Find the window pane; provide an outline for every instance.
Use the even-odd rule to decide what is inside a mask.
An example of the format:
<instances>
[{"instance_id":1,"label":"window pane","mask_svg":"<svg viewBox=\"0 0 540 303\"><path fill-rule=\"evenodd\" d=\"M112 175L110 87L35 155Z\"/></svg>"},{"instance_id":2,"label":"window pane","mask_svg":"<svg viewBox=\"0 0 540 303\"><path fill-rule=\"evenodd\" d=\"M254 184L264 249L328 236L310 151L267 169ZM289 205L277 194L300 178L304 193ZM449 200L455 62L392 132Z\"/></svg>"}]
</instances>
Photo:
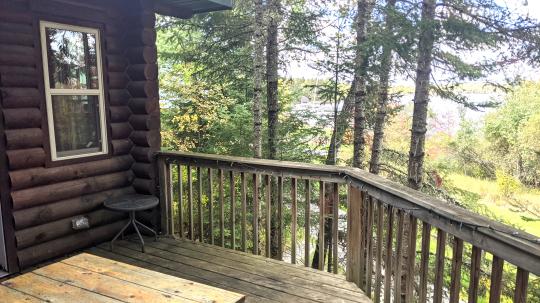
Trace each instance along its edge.
<instances>
[{"instance_id":1,"label":"window pane","mask_svg":"<svg viewBox=\"0 0 540 303\"><path fill-rule=\"evenodd\" d=\"M92 34L53 28L46 28L46 34L50 87L58 89L98 89L98 77L96 47L96 36Z\"/></svg>"},{"instance_id":2,"label":"window pane","mask_svg":"<svg viewBox=\"0 0 540 303\"><path fill-rule=\"evenodd\" d=\"M102 151L99 106L98 96L52 96L52 104L54 116L54 122L55 137L57 156L62 157L101 152Z\"/></svg>"}]
</instances>

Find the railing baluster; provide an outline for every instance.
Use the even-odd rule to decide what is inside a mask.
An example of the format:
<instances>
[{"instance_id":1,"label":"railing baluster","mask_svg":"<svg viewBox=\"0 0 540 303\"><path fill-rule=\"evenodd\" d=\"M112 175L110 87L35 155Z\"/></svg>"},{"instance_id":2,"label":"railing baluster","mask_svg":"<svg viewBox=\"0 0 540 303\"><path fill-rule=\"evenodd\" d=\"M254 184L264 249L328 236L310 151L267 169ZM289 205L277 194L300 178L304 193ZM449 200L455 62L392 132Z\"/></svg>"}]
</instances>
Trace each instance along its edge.
<instances>
[{"instance_id":1,"label":"railing baluster","mask_svg":"<svg viewBox=\"0 0 540 303\"><path fill-rule=\"evenodd\" d=\"M229 184L231 208L230 211L230 221L231 243L231 247L234 251L236 248L236 194L235 187L234 172L230 170L229 175Z\"/></svg>"},{"instance_id":2,"label":"railing baluster","mask_svg":"<svg viewBox=\"0 0 540 303\"><path fill-rule=\"evenodd\" d=\"M386 246L385 272L384 278L385 280L384 289L384 303L391 303L391 296L392 264L392 257L393 253L392 252L393 236L394 214L394 210L392 206L388 204L387 209L387 223Z\"/></svg>"},{"instance_id":3,"label":"railing baluster","mask_svg":"<svg viewBox=\"0 0 540 303\"><path fill-rule=\"evenodd\" d=\"M160 180L161 192L160 190L161 206L161 225L163 230L165 234L170 235L174 235L173 209L172 202L171 171L171 166L166 161L166 159L161 159L159 162Z\"/></svg>"},{"instance_id":4,"label":"railing baluster","mask_svg":"<svg viewBox=\"0 0 540 303\"><path fill-rule=\"evenodd\" d=\"M407 262L406 287L405 302L410 303L414 302L414 295L415 275L416 247L418 227L418 223L416 218L409 214L409 238L407 254Z\"/></svg>"},{"instance_id":5,"label":"railing baluster","mask_svg":"<svg viewBox=\"0 0 540 303\"><path fill-rule=\"evenodd\" d=\"M213 196L214 195L213 188L213 171L210 167L208 170L209 188L208 198L209 210L209 222L210 238L210 242L213 246L215 242L214 235L214 217Z\"/></svg>"},{"instance_id":6,"label":"railing baluster","mask_svg":"<svg viewBox=\"0 0 540 303\"><path fill-rule=\"evenodd\" d=\"M253 254L258 255L259 253L259 175L254 173L253 178Z\"/></svg>"},{"instance_id":7,"label":"railing baluster","mask_svg":"<svg viewBox=\"0 0 540 303\"><path fill-rule=\"evenodd\" d=\"M296 265L296 249L297 217L297 182L296 178L291 178L291 263Z\"/></svg>"},{"instance_id":8,"label":"railing baluster","mask_svg":"<svg viewBox=\"0 0 540 303\"><path fill-rule=\"evenodd\" d=\"M376 235L377 239L376 246L377 244L376 253L376 273L374 293L374 303L380 303L381 299L382 274L383 245L383 239L384 217L384 209L383 205L380 201L376 200L377 208L377 228Z\"/></svg>"},{"instance_id":9,"label":"railing baluster","mask_svg":"<svg viewBox=\"0 0 540 303\"><path fill-rule=\"evenodd\" d=\"M338 226L339 215L338 210L339 212L339 186L336 182L333 185L333 212L333 217L332 222L333 224L332 229L333 233L332 237L333 241L332 245L333 249L333 259L332 261L333 273L336 274L338 273L338 232L339 224Z\"/></svg>"},{"instance_id":10,"label":"railing baluster","mask_svg":"<svg viewBox=\"0 0 540 303\"><path fill-rule=\"evenodd\" d=\"M363 254L361 250L361 244L362 240L360 231L362 230L362 195L359 189L358 189L350 185L348 187L348 203L347 207L348 211L347 216L347 269L346 274L347 280L354 283L360 287L360 283L362 274L360 270L360 261L362 258Z\"/></svg>"},{"instance_id":11,"label":"railing baluster","mask_svg":"<svg viewBox=\"0 0 540 303\"><path fill-rule=\"evenodd\" d=\"M218 172L219 182L219 197L220 217L219 221L220 227L220 243L221 247L225 247L225 237L224 233L225 227L225 220L224 199L224 171L220 168Z\"/></svg>"},{"instance_id":12,"label":"railing baluster","mask_svg":"<svg viewBox=\"0 0 540 303\"><path fill-rule=\"evenodd\" d=\"M202 175L201 168L197 167L198 190L198 198L199 226L199 238L200 242L204 242L204 220L203 205L202 190L203 192Z\"/></svg>"},{"instance_id":13,"label":"railing baluster","mask_svg":"<svg viewBox=\"0 0 540 303\"><path fill-rule=\"evenodd\" d=\"M271 176L267 175L265 175L265 187L266 195L265 193L266 221L265 219L266 226L265 230L266 234L265 241L265 247L266 257L271 257Z\"/></svg>"},{"instance_id":14,"label":"railing baluster","mask_svg":"<svg viewBox=\"0 0 540 303\"><path fill-rule=\"evenodd\" d=\"M310 182L309 180L305 180L305 198L306 202L305 207L305 226L304 224L305 230L305 267L309 267L310 266L309 262L310 258L310 219L311 214L310 210L311 198L311 191Z\"/></svg>"},{"instance_id":15,"label":"railing baluster","mask_svg":"<svg viewBox=\"0 0 540 303\"><path fill-rule=\"evenodd\" d=\"M373 208L374 208L373 204L373 200L371 196L367 196L366 199L367 216L366 237L366 288L365 292L367 296L371 298L372 287L373 269Z\"/></svg>"},{"instance_id":16,"label":"railing baluster","mask_svg":"<svg viewBox=\"0 0 540 303\"><path fill-rule=\"evenodd\" d=\"M319 185L319 222L318 255L318 270L324 270L325 258L324 250L325 250L324 232L325 222L325 182L320 180Z\"/></svg>"},{"instance_id":17,"label":"railing baluster","mask_svg":"<svg viewBox=\"0 0 540 303\"><path fill-rule=\"evenodd\" d=\"M463 261L463 240L457 237L454 237L453 245L452 268L450 287L449 303L460 303L461 279L461 269Z\"/></svg>"},{"instance_id":18,"label":"railing baluster","mask_svg":"<svg viewBox=\"0 0 540 303\"><path fill-rule=\"evenodd\" d=\"M428 278L429 262L430 252L431 230L431 225L425 222L424 221L422 229L422 236L421 253L420 274L419 297L419 302L421 303L427 301L427 290Z\"/></svg>"},{"instance_id":19,"label":"railing baluster","mask_svg":"<svg viewBox=\"0 0 540 303\"><path fill-rule=\"evenodd\" d=\"M183 190L183 177L182 166L179 164L177 164L178 176L178 203L179 223L179 230L181 239L185 238L184 221L184 211Z\"/></svg>"},{"instance_id":20,"label":"railing baluster","mask_svg":"<svg viewBox=\"0 0 540 303\"><path fill-rule=\"evenodd\" d=\"M517 271L515 287L514 298L513 302L516 303L525 303L527 300L527 293L529 276L529 272L521 268L518 268Z\"/></svg>"},{"instance_id":21,"label":"railing baluster","mask_svg":"<svg viewBox=\"0 0 540 303\"><path fill-rule=\"evenodd\" d=\"M364 291L366 290L365 286L366 278L366 256L365 251L366 247L367 223L366 225L367 217L367 200L368 195L366 191L361 191L359 200L361 216L360 215L360 220L359 237L360 241L358 247L360 255L359 264L359 269L360 275L358 284L360 288Z\"/></svg>"},{"instance_id":22,"label":"railing baluster","mask_svg":"<svg viewBox=\"0 0 540 303\"><path fill-rule=\"evenodd\" d=\"M241 229L242 235L242 251L247 252L247 198L247 186L246 181L245 174L243 171L240 175L241 181L241 192L242 214L242 224Z\"/></svg>"},{"instance_id":23,"label":"railing baluster","mask_svg":"<svg viewBox=\"0 0 540 303\"><path fill-rule=\"evenodd\" d=\"M394 274L394 303L401 303L402 295L402 269L403 263L402 265L403 253L403 245L404 231L403 233L404 225L404 213L401 209L397 209L397 216L398 222L397 220L396 237L396 258Z\"/></svg>"},{"instance_id":24,"label":"railing baluster","mask_svg":"<svg viewBox=\"0 0 540 303\"><path fill-rule=\"evenodd\" d=\"M480 275L481 269L481 258L482 252L480 248L473 246L472 251L471 259L470 274L470 279L468 299L468 303L474 303L478 302L479 286Z\"/></svg>"},{"instance_id":25,"label":"railing baluster","mask_svg":"<svg viewBox=\"0 0 540 303\"><path fill-rule=\"evenodd\" d=\"M443 286L445 254L446 242L446 232L438 228L437 233L437 241L436 256L435 273L434 292L434 296L433 303L441 303L443 296Z\"/></svg>"},{"instance_id":26,"label":"railing baluster","mask_svg":"<svg viewBox=\"0 0 540 303\"><path fill-rule=\"evenodd\" d=\"M490 288L489 303L500 303L501 299L502 281L503 270L504 264L504 260L495 255L493 255L492 267L491 278Z\"/></svg>"},{"instance_id":27,"label":"railing baluster","mask_svg":"<svg viewBox=\"0 0 540 303\"><path fill-rule=\"evenodd\" d=\"M188 190L188 202L189 222L189 236L190 240L194 240L194 225L193 204L193 193L192 174L192 170L191 166L187 166Z\"/></svg>"},{"instance_id":28,"label":"railing baluster","mask_svg":"<svg viewBox=\"0 0 540 303\"><path fill-rule=\"evenodd\" d=\"M278 185L278 258L279 260L283 260L283 177L279 176L277 182L278 182L277 187Z\"/></svg>"}]
</instances>

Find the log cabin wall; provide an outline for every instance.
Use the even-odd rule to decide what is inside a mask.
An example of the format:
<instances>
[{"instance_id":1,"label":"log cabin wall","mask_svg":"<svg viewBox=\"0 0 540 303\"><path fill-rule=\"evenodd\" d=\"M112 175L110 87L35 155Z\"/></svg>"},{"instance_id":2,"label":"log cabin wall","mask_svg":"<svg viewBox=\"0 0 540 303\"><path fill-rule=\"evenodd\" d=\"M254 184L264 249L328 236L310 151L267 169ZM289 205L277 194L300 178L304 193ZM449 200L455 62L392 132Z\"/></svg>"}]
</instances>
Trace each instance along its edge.
<instances>
[{"instance_id":1,"label":"log cabin wall","mask_svg":"<svg viewBox=\"0 0 540 303\"><path fill-rule=\"evenodd\" d=\"M155 180L152 162L153 152L159 150L159 109L155 37L153 9L149 1L65 0L0 0L0 121L2 125L0 129L0 165L0 181L3 202L8 252L11 256L10 272L110 239L124 224L124 215L103 209L102 203L108 197L134 192L155 193ZM105 157L55 163L50 161L39 28L40 20L92 27L97 26L101 31L104 84L106 99L108 134L110 154ZM90 229L75 232L72 227L72 219L85 215L90 221Z\"/></svg>"}]
</instances>

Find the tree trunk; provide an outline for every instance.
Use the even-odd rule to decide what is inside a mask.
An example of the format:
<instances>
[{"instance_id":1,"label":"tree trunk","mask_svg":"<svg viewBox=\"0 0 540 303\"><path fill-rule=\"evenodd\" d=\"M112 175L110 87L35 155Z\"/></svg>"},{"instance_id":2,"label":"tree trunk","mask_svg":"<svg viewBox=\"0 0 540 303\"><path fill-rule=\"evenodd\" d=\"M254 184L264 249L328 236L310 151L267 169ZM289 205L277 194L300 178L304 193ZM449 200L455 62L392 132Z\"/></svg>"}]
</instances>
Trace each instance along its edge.
<instances>
[{"instance_id":1,"label":"tree trunk","mask_svg":"<svg viewBox=\"0 0 540 303\"><path fill-rule=\"evenodd\" d=\"M267 48L267 93L268 127L268 159L277 159L278 130L278 115L279 111L278 94L278 60L279 56L278 43L278 30L281 0L269 0L267 5L268 7Z\"/></svg>"},{"instance_id":2,"label":"tree trunk","mask_svg":"<svg viewBox=\"0 0 540 303\"><path fill-rule=\"evenodd\" d=\"M367 55L364 48L367 35L367 28L371 15L371 11L373 7L370 0L359 0L357 5L358 7L358 12L356 24L356 51L354 65L355 65L354 80L354 104L355 108L354 113L354 140L353 167L364 168L365 148L365 140L364 135L366 118L365 118L366 88L366 78L367 74L366 69Z\"/></svg>"},{"instance_id":3,"label":"tree trunk","mask_svg":"<svg viewBox=\"0 0 540 303\"><path fill-rule=\"evenodd\" d=\"M354 105L354 87L356 82L352 81L351 88L347 96L344 101L343 106L337 117L337 122L335 126L336 130L332 134L331 140L325 163L328 165L335 165L334 159L335 159L338 153L341 146L344 135L346 131L349 126L350 121L353 115Z\"/></svg>"},{"instance_id":4,"label":"tree trunk","mask_svg":"<svg viewBox=\"0 0 540 303\"><path fill-rule=\"evenodd\" d=\"M263 81L265 72L264 61L264 50L265 46L264 35L264 9L262 0L254 0L255 10L254 28L253 47L253 69L254 67L253 108L254 132L253 139L253 150L255 158L262 158L262 109L263 87Z\"/></svg>"},{"instance_id":5,"label":"tree trunk","mask_svg":"<svg viewBox=\"0 0 540 303\"><path fill-rule=\"evenodd\" d=\"M427 117L429 98L429 91L431 71L432 54L435 38L433 24L435 16L435 4L436 0L423 0L422 11L422 17L420 27L420 35L418 47L418 53L413 115L410 150L408 168L408 183L411 188L418 189L422 188L423 176L423 168L425 152L425 136L427 129Z\"/></svg>"},{"instance_id":6,"label":"tree trunk","mask_svg":"<svg viewBox=\"0 0 540 303\"><path fill-rule=\"evenodd\" d=\"M372 150L369 169L371 173L379 174L379 167L380 157L383 149L384 129L386 119L387 111L389 83L389 78L392 67L392 61L393 43L395 42L390 40L385 42L383 46L383 52L381 60L381 67L379 81L380 85L378 97L378 105L374 129L374 134L372 146ZM387 39L391 39L393 32L393 11L397 0L388 0L386 7L386 25L385 34Z\"/></svg>"}]
</instances>

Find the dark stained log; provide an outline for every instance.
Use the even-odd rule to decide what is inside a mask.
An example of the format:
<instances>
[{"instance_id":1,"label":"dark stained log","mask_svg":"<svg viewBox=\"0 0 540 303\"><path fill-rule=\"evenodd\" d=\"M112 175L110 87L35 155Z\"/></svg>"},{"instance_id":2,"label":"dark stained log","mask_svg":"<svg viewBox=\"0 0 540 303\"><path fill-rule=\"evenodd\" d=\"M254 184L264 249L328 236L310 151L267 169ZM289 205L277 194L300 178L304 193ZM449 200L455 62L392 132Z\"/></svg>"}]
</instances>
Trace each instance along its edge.
<instances>
[{"instance_id":1,"label":"dark stained log","mask_svg":"<svg viewBox=\"0 0 540 303\"><path fill-rule=\"evenodd\" d=\"M107 51L107 54L122 54L124 50L124 44L123 46L121 35L115 34L117 35L111 34L111 33L107 31L107 34L104 39L104 44Z\"/></svg>"},{"instance_id":2,"label":"dark stained log","mask_svg":"<svg viewBox=\"0 0 540 303\"><path fill-rule=\"evenodd\" d=\"M130 116L129 121L134 130L158 130L160 127L160 118L159 111L153 111L152 113L147 115L145 114L141 115L139 114L135 114Z\"/></svg>"},{"instance_id":3,"label":"dark stained log","mask_svg":"<svg viewBox=\"0 0 540 303\"><path fill-rule=\"evenodd\" d=\"M128 31L127 32L124 38L124 43L129 46L139 46L144 45L151 46L155 45L156 41L156 37L157 37L155 29L153 28L134 28Z\"/></svg>"},{"instance_id":4,"label":"dark stained log","mask_svg":"<svg viewBox=\"0 0 540 303\"><path fill-rule=\"evenodd\" d=\"M129 138L131 134L132 130L132 129L129 123L125 122L126 123L110 123L111 133L111 138L114 140Z\"/></svg>"},{"instance_id":5,"label":"dark stained log","mask_svg":"<svg viewBox=\"0 0 540 303\"><path fill-rule=\"evenodd\" d=\"M58 16L73 18L81 20L89 20L94 22L99 21L103 22L107 22L109 17L103 7L91 7L87 5L83 8L81 8L80 3L72 4L59 1L47 0L49 1L35 0L30 0L30 6L32 11L35 12L47 14L52 14Z\"/></svg>"},{"instance_id":6,"label":"dark stained log","mask_svg":"<svg viewBox=\"0 0 540 303\"><path fill-rule=\"evenodd\" d=\"M128 63L126 59L123 55L115 55L108 54L105 58L106 65L109 72L123 72L127 69Z\"/></svg>"},{"instance_id":7,"label":"dark stained log","mask_svg":"<svg viewBox=\"0 0 540 303\"><path fill-rule=\"evenodd\" d=\"M33 227L18 231L14 234L16 235L17 247L19 250L45 242L53 240L76 232L72 227L72 219L77 218L75 216ZM84 215L88 220L91 227L98 226L114 222L126 217L126 213L115 212L105 209L101 209L96 211L91 212Z\"/></svg>"},{"instance_id":8,"label":"dark stained log","mask_svg":"<svg viewBox=\"0 0 540 303\"><path fill-rule=\"evenodd\" d=\"M112 150L112 154L116 156L121 155L129 154L133 146L131 140L127 139L121 139L119 140L112 140L111 142Z\"/></svg>"},{"instance_id":9,"label":"dark stained log","mask_svg":"<svg viewBox=\"0 0 540 303\"><path fill-rule=\"evenodd\" d=\"M145 63L157 63L157 48L153 46L141 46L139 47L134 47L127 49L125 55L131 65Z\"/></svg>"},{"instance_id":10,"label":"dark stained log","mask_svg":"<svg viewBox=\"0 0 540 303\"><path fill-rule=\"evenodd\" d=\"M42 119L41 111L37 108L22 108L18 109L3 109L4 118L4 122L5 128L9 130L18 129L25 129L40 128Z\"/></svg>"},{"instance_id":11,"label":"dark stained log","mask_svg":"<svg viewBox=\"0 0 540 303\"><path fill-rule=\"evenodd\" d=\"M131 95L135 98L154 98L158 97L158 85L157 81L133 81L129 83L127 88Z\"/></svg>"},{"instance_id":12,"label":"dark stained log","mask_svg":"<svg viewBox=\"0 0 540 303\"><path fill-rule=\"evenodd\" d=\"M152 148L136 146L132 148L131 154L136 161L139 162L152 163L153 154L154 152Z\"/></svg>"},{"instance_id":13,"label":"dark stained log","mask_svg":"<svg viewBox=\"0 0 540 303\"><path fill-rule=\"evenodd\" d=\"M22 34L31 35L35 32L33 32L33 28L31 24L32 20L23 21L25 20L7 20L5 19L6 15L2 15L4 16L0 16L0 32L7 33L9 33L13 35L16 34ZM10 14L14 14L11 12L7 13ZM31 15L26 15L29 16Z\"/></svg>"},{"instance_id":14,"label":"dark stained log","mask_svg":"<svg viewBox=\"0 0 540 303\"><path fill-rule=\"evenodd\" d=\"M130 138L134 144L138 146L151 147L160 147L160 134L159 130L154 130L150 131L133 131L130 136Z\"/></svg>"},{"instance_id":15,"label":"dark stained log","mask_svg":"<svg viewBox=\"0 0 540 303\"><path fill-rule=\"evenodd\" d=\"M135 65L130 65L127 70L127 73L132 81L155 80L157 79L158 75L158 69L157 64L133 64Z\"/></svg>"},{"instance_id":16,"label":"dark stained log","mask_svg":"<svg viewBox=\"0 0 540 303\"><path fill-rule=\"evenodd\" d=\"M46 159L46 154L43 148L35 148L31 149L13 150L6 152L8 160L8 163L10 170L16 170L37 167L44 166Z\"/></svg>"},{"instance_id":17,"label":"dark stained log","mask_svg":"<svg viewBox=\"0 0 540 303\"><path fill-rule=\"evenodd\" d=\"M116 123L127 122L129 119L131 114L131 110L126 106L111 106L110 109L110 120L112 123Z\"/></svg>"},{"instance_id":18,"label":"dark stained log","mask_svg":"<svg viewBox=\"0 0 540 303\"><path fill-rule=\"evenodd\" d=\"M41 205L61 200L73 198L77 196L94 193L115 188L123 187L129 185L133 178L132 173L128 171L86 178L73 181L69 181L12 192L12 198L14 210L24 209Z\"/></svg>"},{"instance_id":19,"label":"dark stained log","mask_svg":"<svg viewBox=\"0 0 540 303\"><path fill-rule=\"evenodd\" d=\"M18 33L16 34L12 32L8 32L4 31L0 28L0 40L2 44L6 44L17 45L33 47L34 45L34 36L31 34Z\"/></svg>"},{"instance_id":20,"label":"dark stained log","mask_svg":"<svg viewBox=\"0 0 540 303\"><path fill-rule=\"evenodd\" d=\"M101 207L106 199L112 197L116 197L121 195L133 193L134 190L131 186L122 188L104 191L99 193L81 196L74 198L40 206L17 211L13 215L16 230L20 230L26 228L43 224L57 220L90 212L95 210Z\"/></svg>"},{"instance_id":21,"label":"dark stained log","mask_svg":"<svg viewBox=\"0 0 540 303\"><path fill-rule=\"evenodd\" d=\"M2 105L5 108L24 108L39 107L42 99L43 98L39 90L35 88L9 88L1 87L0 90Z\"/></svg>"},{"instance_id":22,"label":"dark stained log","mask_svg":"<svg viewBox=\"0 0 540 303\"><path fill-rule=\"evenodd\" d=\"M154 180L148 179L136 178L133 182L132 186L136 191L138 193L142 194L155 195L156 193L156 183Z\"/></svg>"},{"instance_id":23,"label":"dark stained log","mask_svg":"<svg viewBox=\"0 0 540 303\"><path fill-rule=\"evenodd\" d=\"M109 82L108 80L109 88L112 89L124 89L129 82L130 80L124 72L108 72L108 76Z\"/></svg>"},{"instance_id":24,"label":"dark stained log","mask_svg":"<svg viewBox=\"0 0 540 303\"><path fill-rule=\"evenodd\" d=\"M152 8L148 11L139 11L134 15L128 16L123 19L124 23L133 25L134 26L152 28L155 26L156 18L155 14Z\"/></svg>"},{"instance_id":25,"label":"dark stained log","mask_svg":"<svg viewBox=\"0 0 540 303\"><path fill-rule=\"evenodd\" d=\"M493 257L492 266L491 279L490 288L489 303L500 303L501 301L502 282L503 274L504 260L494 255Z\"/></svg>"},{"instance_id":26,"label":"dark stained log","mask_svg":"<svg viewBox=\"0 0 540 303\"><path fill-rule=\"evenodd\" d=\"M109 89L109 101L111 106L126 106L128 105L131 98L130 94L129 93L126 89Z\"/></svg>"},{"instance_id":27,"label":"dark stained log","mask_svg":"<svg viewBox=\"0 0 540 303\"><path fill-rule=\"evenodd\" d=\"M26 268L37 263L70 253L79 249L100 244L105 241L111 239L126 223L125 219L114 223L83 231L72 235L47 242L22 250L18 252L19 263L22 268Z\"/></svg>"},{"instance_id":28,"label":"dark stained log","mask_svg":"<svg viewBox=\"0 0 540 303\"><path fill-rule=\"evenodd\" d=\"M139 178L146 179L154 179L155 175L155 170L153 164L147 163L135 163L131 168L135 176Z\"/></svg>"},{"instance_id":29,"label":"dark stained log","mask_svg":"<svg viewBox=\"0 0 540 303\"><path fill-rule=\"evenodd\" d=\"M2 73L0 72L1 83L3 87L9 87L32 88L38 88L38 81L36 75L27 74L13 73L7 73L9 72ZM28 69L34 69L33 67Z\"/></svg>"},{"instance_id":30,"label":"dark stained log","mask_svg":"<svg viewBox=\"0 0 540 303\"><path fill-rule=\"evenodd\" d=\"M87 162L72 165L49 168L45 168L41 167L15 171L10 173L11 186L13 190L19 190L44 185L51 184L84 178L107 174L115 172L128 170L133 165L133 160L131 156L127 156L117 157L109 159L97 161Z\"/></svg>"},{"instance_id":31,"label":"dark stained log","mask_svg":"<svg viewBox=\"0 0 540 303\"><path fill-rule=\"evenodd\" d=\"M156 97L148 98L135 98L131 99L129 105L131 109L134 114L148 114L156 112L159 108L159 100L157 96Z\"/></svg>"},{"instance_id":32,"label":"dark stained log","mask_svg":"<svg viewBox=\"0 0 540 303\"><path fill-rule=\"evenodd\" d=\"M516 303L526 303L527 301L527 293L529 276L529 272L525 270L522 268L518 268L516 276L516 281L515 285L516 285L514 293L514 298L513 302Z\"/></svg>"},{"instance_id":33,"label":"dark stained log","mask_svg":"<svg viewBox=\"0 0 540 303\"><path fill-rule=\"evenodd\" d=\"M44 134L40 128L27 128L29 129L6 130L5 135L7 145L7 149L12 150L21 149L25 149L39 147L43 145Z\"/></svg>"},{"instance_id":34,"label":"dark stained log","mask_svg":"<svg viewBox=\"0 0 540 303\"><path fill-rule=\"evenodd\" d=\"M30 77L34 77L35 82L42 80L39 74L38 75L38 71L35 67L13 66L0 66L0 74L2 77L2 85L6 85L5 81L7 76L12 75L18 75Z\"/></svg>"},{"instance_id":35,"label":"dark stained log","mask_svg":"<svg viewBox=\"0 0 540 303\"><path fill-rule=\"evenodd\" d=\"M32 24L33 16L26 10L21 10L17 8L24 8L19 6L18 7L13 2L5 4L9 7L10 4L14 6L10 7L15 10L0 10L0 20L7 22L19 24L22 26L29 26ZM26 8L26 5L23 7Z\"/></svg>"},{"instance_id":36,"label":"dark stained log","mask_svg":"<svg viewBox=\"0 0 540 303\"><path fill-rule=\"evenodd\" d=\"M0 57L0 65L10 65L17 66L32 67L36 66L35 50L33 47L13 45L4 44L0 44L0 54L3 54Z\"/></svg>"}]
</instances>

